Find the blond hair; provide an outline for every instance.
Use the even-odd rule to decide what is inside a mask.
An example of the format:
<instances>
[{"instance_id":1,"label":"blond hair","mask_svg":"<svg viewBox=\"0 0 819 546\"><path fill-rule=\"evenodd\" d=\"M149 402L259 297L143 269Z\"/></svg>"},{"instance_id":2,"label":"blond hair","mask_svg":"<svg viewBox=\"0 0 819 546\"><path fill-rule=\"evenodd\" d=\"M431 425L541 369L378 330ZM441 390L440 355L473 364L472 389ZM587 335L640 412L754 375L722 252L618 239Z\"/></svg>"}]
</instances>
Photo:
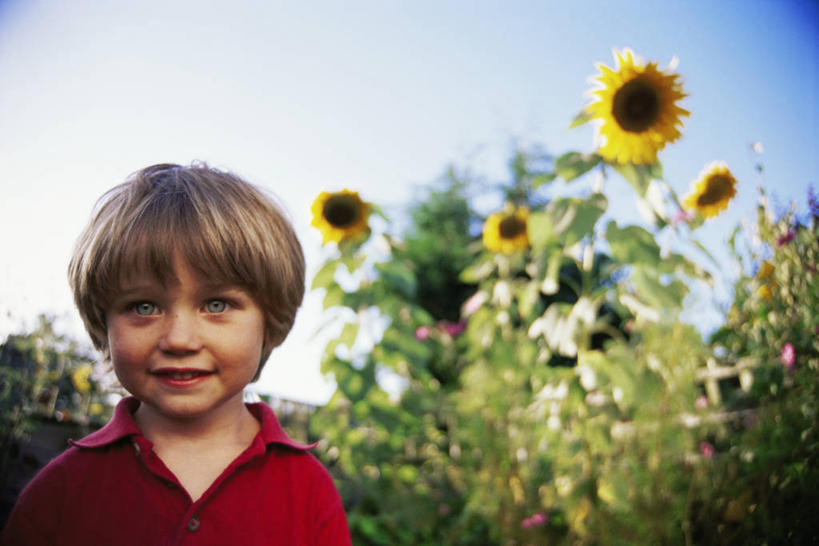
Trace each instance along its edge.
<instances>
[{"instance_id":1,"label":"blond hair","mask_svg":"<svg viewBox=\"0 0 819 546\"><path fill-rule=\"evenodd\" d=\"M291 224L272 198L234 174L212 168L201 162L188 166L165 164L153 165L130 175L125 182L106 192L98 201L89 223L78 238L68 269L69 280L77 307L93 343L106 360L110 359L107 337L106 312L126 276L136 273L150 274L164 284L174 277L173 258L176 253L193 268L209 279L237 285L247 290L265 314L265 341L256 380L271 351L285 339L291 328L304 294L304 259L302 249Z\"/></svg>"}]
</instances>

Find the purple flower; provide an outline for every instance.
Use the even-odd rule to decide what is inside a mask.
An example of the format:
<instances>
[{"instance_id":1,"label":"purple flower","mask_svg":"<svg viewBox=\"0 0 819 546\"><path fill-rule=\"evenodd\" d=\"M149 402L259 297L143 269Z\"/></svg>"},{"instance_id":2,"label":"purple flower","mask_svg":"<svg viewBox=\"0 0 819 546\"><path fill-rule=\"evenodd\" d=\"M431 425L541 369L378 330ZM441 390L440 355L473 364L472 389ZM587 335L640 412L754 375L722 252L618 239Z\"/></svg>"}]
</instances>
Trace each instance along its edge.
<instances>
[{"instance_id":1,"label":"purple flower","mask_svg":"<svg viewBox=\"0 0 819 546\"><path fill-rule=\"evenodd\" d=\"M777 247L781 247L789 243L794 239L795 235L795 231L792 229L785 234L781 236L777 240Z\"/></svg>"},{"instance_id":2,"label":"purple flower","mask_svg":"<svg viewBox=\"0 0 819 546\"><path fill-rule=\"evenodd\" d=\"M438 323L439 328L441 329L449 335L453 337L456 337L462 333L463 333L466 327L466 322L461 321L454 323L446 321L442 321Z\"/></svg>"},{"instance_id":3,"label":"purple flower","mask_svg":"<svg viewBox=\"0 0 819 546\"><path fill-rule=\"evenodd\" d=\"M699 448L700 452L705 459L710 459L713 457L714 449L713 445L707 442L701 442Z\"/></svg>"},{"instance_id":4,"label":"purple flower","mask_svg":"<svg viewBox=\"0 0 819 546\"><path fill-rule=\"evenodd\" d=\"M819 199L811 186L808 189L808 200L809 210L813 216L819 216Z\"/></svg>"},{"instance_id":5,"label":"purple flower","mask_svg":"<svg viewBox=\"0 0 819 546\"><path fill-rule=\"evenodd\" d=\"M548 523L549 519L547 514L543 512L539 512L534 514L531 516L521 521L521 527L526 528L543 525Z\"/></svg>"},{"instance_id":6,"label":"purple flower","mask_svg":"<svg viewBox=\"0 0 819 546\"><path fill-rule=\"evenodd\" d=\"M432 330L429 326L425 325L421 325L416 329L414 334L416 339L420 341L423 341L429 338L429 336Z\"/></svg>"},{"instance_id":7,"label":"purple flower","mask_svg":"<svg viewBox=\"0 0 819 546\"><path fill-rule=\"evenodd\" d=\"M780 356L780 362L785 366L788 371L792 371L795 364L795 350L793 346L790 342L787 342L782 348Z\"/></svg>"}]
</instances>

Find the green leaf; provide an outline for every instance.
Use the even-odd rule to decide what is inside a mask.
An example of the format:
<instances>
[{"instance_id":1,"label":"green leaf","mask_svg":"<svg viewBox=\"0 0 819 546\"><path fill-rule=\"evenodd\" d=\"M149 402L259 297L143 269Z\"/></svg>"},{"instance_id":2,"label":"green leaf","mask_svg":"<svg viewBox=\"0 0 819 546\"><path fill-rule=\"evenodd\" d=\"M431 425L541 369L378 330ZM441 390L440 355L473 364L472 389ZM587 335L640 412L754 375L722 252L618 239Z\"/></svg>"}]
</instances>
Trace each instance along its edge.
<instances>
[{"instance_id":1,"label":"green leaf","mask_svg":"<svg viewBox=\"0 0 819 546\"><path fill-rule=\"evenodd\" d=\"M583 109L575 116L569 126L570 129L583 125L589 122L593 117L591 113L587 109Z\"/></svg>"},{"instance_id":2,"label":"green leaf","mask_svg":"<svg viewBox=\"0 0 819 546\"><path fill-rule=\"evenodd\" d=\"M557 178L557 173L539 173L532 176L531 183L532 189L537 189L543 185L551 182Z\"/></svg>"},{"instance_id":3,"label":"green leaf","mask_svg":"<svg viewBox=\"0 0 819 546\"><path fill-rule=\"evenodd\" d=\"M323 302L324 309L326 310L330 308L342 305L343 303L345 292L338 284L332 284L327 286L325 296Z\"/></svg>"},{"instance_id":4,"label":"green leaf","mask_svg":"<svg viewBox=\"0 0 819 546\"><path fill-rule=\"evenodd\" d=\"M389 261L376 264L376 268L385 282L396 289L402 294L407 297L414 297L416 289L416 281L414 273L408 266L401 262L397 261Z\"/></svg>"},{"instance_id":5,"label":"green leaf","mask_svg":"<svg viewBox=\"0 0 819 546\"><path fill-rule=\"evenodd\" d=\"M335 273L340 262L336 259L329 261L322 266L312 279L311 290L322 288L326 288L334 279Z\"/></svg>"},{"instance_id":6,"label":"green leaf","mask_svg":"<svg viewBox=\"0 0 819 546\"><path fill-rule=\"evenodd\" d=\"M494 270L494 263L491 255L485 255L462 271L460 275L460 280L466 283L473 284L479 283L489 276ZM529 222L529 227L530 233L532 228L531 219L530 215Z\"/></svg>"},{"instance_id":7,"label":"green leaf","mask_svg":"<svg viewBox=\"0 0 819 546\"><path fill-rule=\"evenodd\" d=\"M540 293L537 282L529 282L522 285L517 289L518 307L521 317L528 322L539 299Z\"/></svg>"},{"instance_id":8,"label":"green leaf","mask_svg":"<svg viewBox=\"0 0 819 546\"><path fill-rule=\"evenodd\" d=\"M627 226L621 230L612 219L608 224L606 230L606 235L610 248L612 256L620 262L628 264L638 264L656 267L660 264L660 249L651 233L639 226Z\"/></svg>"},{"instance_id":9,"label":"green leaf","mask_svg":"<svg viewBox=\"0 0 819 546\"><path fill-rule=\"evenodd\" d=\"M659 162L651 165L617 164L613 165L616 171L633 187L640 197L645 197L649 184L652 179L658 179L662 178L662 167Z\"/></svg>"},{"instance_id":10,"label":"green leaf","mask_svg":"<svg viewBox=\"0 0 819 546\"><path fill-rule=\"evenodd\" d=\"M394 327L390 327L385 330L382 338L381 345L384 351L393 351L398 353L406 360L419 364L424 364L429 358L431 354L431 350L428 342L422 342L415 339L413 333L401 330Z\"/></svg>"},{"instance_id":11,"label":"green leaf","mask_svg":"<svg viewBox=\"0 0 819 546\"><path fill-rule=\"evenodd\" d=\"M599 164L601 160L600 156L593 154L584 154L577 152L568 152L558 157L555 161L555 173L568 182L584 174Z\"/></svg>"},{"instance_id":12,"label":"green leaf","mask_svg":"<svg viewBox=\"0 0 819 546\"><path fill-rule=\"evenodd\" d=\"M542 248L558 241L557 237L554 231L552 216L544 212L533 212L528 219L528 234L530 242L533 248ZM482 279L474 279L473 282ZM461 279L468 282L467 279Z\"/></svg>"},{"instance_id":13,"label":"green leaf","mask_svg":"<svg viewBox=\"0 0 819 546\"><path fill-rule=\"evenodd\" d=\"M551 216L554 226L555 232L559 234L563 245L571 246L587 236L592 235L595 224L605 211L608 204L607 198L602 193L594 193L588 199L570 198L559 198L549 203L546 212Z\"/></svg>"},{"instance_id":14,"label":"green leaf","mask_svg":"<svg viewBox=\"0 0 819 546\"><path fill-rule=\"evenodd\" d=\"M689 276L695 278L706 280L711 280L711 275L699 265L691 261L681 254L673 253L664 257L659 270L664 273L671 273L678 272Z\"/></svg>"},{"instance_id":15,"label":"green leaf","mask_svg":"<svg viewBox=\"0 0 819 546\"><path fill-rule=\"evenodd\" d=\"M337 343L346 345L351 351L352 349L358 334L360 326L360 322L356 321L354 322L349 322L344 325L340 334L336 339Z\"/></svg>"},{"instance_id":16,"label":"green leaf","mask_svg":"<svg viewBox=\"0 0 819 546\"><path fill-rule=\"evenodd\" d=\"M340 258L340 260L347 268L350 273L354 273L363 263L365 260L366 256L362 254L357 255L345 255Z\"/></svg>"},{"instance_id":17,"label":"green leaf","mask_svg":"<svg viewBox=\"0 0 819 546\"><path fill-rule=\"evenodd\" d=\"M683 299L688 290L684 283L678 279L670 281L668 284L661 283L659 279L640 268L636 268L632 273L631 279L635 286L638 295L643 302L650 306L660 309L677 309L681 308Z\"/></svg>"}]
</instances>

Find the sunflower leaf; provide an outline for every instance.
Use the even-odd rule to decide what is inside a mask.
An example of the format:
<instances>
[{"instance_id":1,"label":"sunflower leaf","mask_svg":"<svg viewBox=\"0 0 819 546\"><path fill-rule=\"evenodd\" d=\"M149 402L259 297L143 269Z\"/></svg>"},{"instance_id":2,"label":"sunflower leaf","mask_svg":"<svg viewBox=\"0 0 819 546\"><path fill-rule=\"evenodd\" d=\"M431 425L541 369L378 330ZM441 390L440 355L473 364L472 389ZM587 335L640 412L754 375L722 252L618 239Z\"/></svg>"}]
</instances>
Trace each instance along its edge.
<instances>
[{"instance_id":1,"label":"sunflower leaf","mask_svg":"<svg viewBox=\"0 0 819 546\"><path fill-rule=\"evenodd\" d=\"M348 271L352 274L365 262L366 256L362 254L350 254L348 255L344 255L339 259L346 267Z\"/></svg>"},{"instance_id":2,"label":"sunflower leaf","mask_svg":"<svg viewBox=\"0 0 819 546\"><path fill-rule=\"evenodd\" d=\"M415 276L409 268L398 262L391 261L376 264L375 267L381 276L388 285L393 287L401 294L407 297L411 298L415 296L417 285Z\"/></svg>"},{"instance_id":3,"label":"sunflower leaf","mask_svg":"<svg viewBox=\"0 0 819 546\"><path fill-rule=\"evenodd\" d=\"M659 279L642 268L635 268L632 273L631 280L633 282L641 300L648 305L657 309L679 309L682 305L682 301L688 290L684 283L678 279L673 280L667 284L663 284Z\"/></svg>"},{"instance_id":4,"label":"sunflower leaf","mask_svg":"<svg viewBox=\"0 0 819 546\"><path fill-rule=\"evenodd\" d=\"M537 282L528 282L518 287L516 291L520 315L527 321L531 317L536 304L538 303L540 294L539 287Z\"/></svg>"},{"instance_id":5,"label":"sunflower leaf","mask_svg":"<svg viewBox=\"0 0 819 546\"><path fill-rule=\"evenodd\" d=\"M543 212L530 213L528 220L528 234L531 245L535 248L541 248L558 241L554 231L554 227L551 216Z\"/></svg>"},{"instance_id":6,"label":"sunflower leaf","mask_svg":"<svg viewBox=\"0 0 819 546\"><path fill-rule=\"evenodd\" d=\"M537 189L541 186L545 184L549 183L556 179L558 175L555 173L538 173L532 175L531 182L532 189Z\"/></svg>"},{"instance_id":7,"label":"sunflower leaf","mask_svg":"<svg viewBox=\"0 0 819 546\"><path fill-rule=\"evenodd\" d=\"M491 258L491 256L487 255L469 266L460 273L459 278L462 282L469 283L477 283L484 280L486 278L494 271L494 264Z\"/></svg>"},{"instance_id":8,"label":"sunflower leaf","mask_svg":"<svg viewBox=\"0 0 819 546\"><path fill-rule=\"evenodd\" d=\"M568 152L558 157L555 161L555 171L557 175L562 177L567 182L575 179L581 176L599 164L601 160L600 156L593 154L583 154L579 152Z\"/></svg>"},{"instance_id":9,"label":"sunflower leaf","mask_svg":"<svg viewBox=\"0 0 819 546\"><path fill-rule=\"evenodd\" d=\"M334 307L342 305L345 293L343 289L338 284L332 284L327 286L323 304L325 310Z\"/></svg>"},{"instance_id":10,"label":"sunflower leaf","mask_svg":"<svg viewBox=\"0 0 819 546\"><path fill-rule=\"evenodd\" d=\"M645 197L650 182L653 176L651 166L637 165L630 163L625 164L617 164L613 165L616 171L633 187L640 197Z\"/></svg>"},{"instance_id":11,"label":"sunflower leaf","mask_svg":"<svg viewBox=\"0 0 819 546\"><path fill-rule=\"evenodd\" d=\"M620 229L613 220L608 223L606 230L606 238L609 244L612 256L619 261L623 263L656 267L660 264L660 249L651 233L639 226L628 226Z\"/></svg>"},{"instance_id":12,"label":"sunflower leaf","mask_svg":"<svg viewBox=\"0 0 819 546\"><path fill-rule=\"evenodd\" d=\"M339 345L346 345L351 352L352 350L359 332L360 324L357 320L353 322L348 322L344 325L340 334L336 339Z\"/></svg>"},{"instance_id":13,"label":"sunflower leaf","mask_svg":"<svg viewBox=\"0 0 819 546\"><path fill-rule=\"evenodd\" d=\"M583 109L574 117L569 126L570 129L578 127L587 123L593 119L593 114L586 109Z\"/></svg>"},{"instance_id":14,"label":"sunflower leaf","mask_svg":"<svg viewBox=\"0 0 819 546\"><path fill-rule=\"evenodd\" d=\"M549 203L546 213L551 216L555 232L560 236L562 244L568 247L576 243L592 233L597 220L602 216L608 206L608 201L604 194L596 193L586 199L572 198L559 198Z\"/></svg>"},{"instance_id":15,"label":"sunflower leaf","mask_svg":"<svg viewBox=\"0 0 819 546\"><path fill-rule=\"evenodd\" d=\"M322 288L326 288L334 279L335 273L339 264L338 260L334 259L329 261L322 266L312 279L311 290Z\"/></svg>"}]
</instances>

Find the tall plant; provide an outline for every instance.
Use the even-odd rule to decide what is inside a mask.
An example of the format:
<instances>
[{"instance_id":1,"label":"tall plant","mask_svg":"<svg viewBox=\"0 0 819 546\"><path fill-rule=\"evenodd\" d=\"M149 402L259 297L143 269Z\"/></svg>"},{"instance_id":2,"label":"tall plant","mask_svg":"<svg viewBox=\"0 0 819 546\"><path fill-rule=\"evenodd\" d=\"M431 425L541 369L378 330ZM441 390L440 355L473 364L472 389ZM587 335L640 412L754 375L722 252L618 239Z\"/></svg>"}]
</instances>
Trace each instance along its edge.
<instances>
[{"instance_id":1,"label":"tall plant","mask_svg":"<svg viewBox=\"0 0 819 546\"><path fill-rule=\"evenodd\" d=\"M413 209L414 226L402 236L369 226L370 212L381 213L353 192L323 193L313 206L314 222L328 243L326 261L313 280L313 288L324 290L329 327L341 330L328 342L321 368L335 378L339 389L312 422L326 438L326 457L340 483L355 539L362 544L471 543L588 543L681 542L693 540L701 484L711 465L709 407L702 407L698 370L713 355L696 330L678 319L691 282L710 282L710 276L689 255L658 243L670 232L707 256L692 231L725 208L736 191L737 180L723 163L708 164L683 200L664 179L657 153L680 136L683 91L677 73L643 61L628 50L616 53L616 67L601 66L592 100L572 124L595 123L599 145L591 152L569 151L553 159L521 150L512 157L510 181L502 187L503 207L484 218L469 209L469 182L456 179ZM608 210L607 181L615 172L634 189L636 205L651 219L645 225L625 224Z\"/></svg>"}]
</instances>

